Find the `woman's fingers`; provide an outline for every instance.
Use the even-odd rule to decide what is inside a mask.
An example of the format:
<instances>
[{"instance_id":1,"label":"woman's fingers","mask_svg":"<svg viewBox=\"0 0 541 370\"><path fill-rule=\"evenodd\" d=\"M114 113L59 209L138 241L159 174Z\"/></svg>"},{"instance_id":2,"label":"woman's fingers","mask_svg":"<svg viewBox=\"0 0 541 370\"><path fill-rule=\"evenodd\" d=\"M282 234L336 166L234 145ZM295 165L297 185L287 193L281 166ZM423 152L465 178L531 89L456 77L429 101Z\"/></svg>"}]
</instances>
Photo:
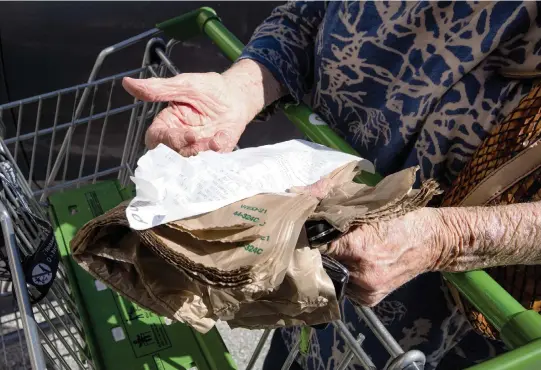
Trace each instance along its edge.
<instances>
[{"instance_id":1,"label":"woman's fingers","mask_svg":"<svg viewBox=\"0 0 541 370\"><path fill-rule=\"evenodd\" d=\"M127 77L123 78L122 85L126 91L139 100L150 102L165 102L174 101L180 98L183 94L184 88L182 74L173 78L160 78L138 79Z\"/></svg>"},{"instance_id":2,"label":"woman's fingers","mask_svg":"<svg viewBox=\"0 0 541 370\"><path fill-rule=\"evenodd\" d=\"M148 129L145 136L145 144L148 149L154 149L159 143L163 143L176 151L178 151L188 144L185 137L187 132L186 128L179 124L179 123L169 106L158 114Z\"/></svg>"},{"instance_id":3,"label":"woman's fingers","mask_svg":"<svg viewBox=\"0 0 541 370\"><path fill-rule=\"evenodd\" d=\"M233 150L236 144L236 142L230 133L226 131L218 131L214 136L209 142L209 149L218 152L229 152Z\"/></svg>"},{"instance_id":4,"label":"woman's fingers","mask_svg":"<svg viewBox=\"0 0 541 370\"><path fill-rule=\"evenodd\" d=\"M319 199L325 198L333 186L332 180L328 178L323 178L313 184L306 186L298 186L290 188L289 191L293 193L307 193Z\"/></svg>"},{"instance_id":5,"label":"woman's fingers","mask_svg":"<svg viewBox=\"0 0 541 370\"><path fill-rule=\"evenodd\" d=\"M358 286L353 284L351 284L346 287L346 296L352 301L358 305L368 307L374 307L385 298L389 294L380 292L372 293L374 292L369 292Z\"/></svg>"},{"instance_id":6,"label":"woman's fingers","mask_svg":"<svg viewBox=\"0 0 541 370\"><path fill-rule=\"evenodd\" d=\"M244 101L238 98L237 91L228 86L223 76L216 73L207 73L203 74L183 74L170 78L154 78L144 79L124 78L122 83L125 89L137 99L150 102L169 102L169 105L158 114L145 135L145 144L151 150L161 143L168 146L184 156L191 156L203 151L212 150L218 152L227 152L233 150L247 123L243 108Z\"/></svg>"},{"instance_id":7,"label":"woman's fingers","mask_svg":"<svg viewBox=\"0 0 541 370\"><path fill-rule=\"evenodd\" d=\"M210 140L211 142L211 138L204 138L206 139L201 139L194 142L185 146L185 147L178 151L178 153L185 157L195 156L196 155L201 152L210 150L209 145Z\"/></svg>"}]
</instances>

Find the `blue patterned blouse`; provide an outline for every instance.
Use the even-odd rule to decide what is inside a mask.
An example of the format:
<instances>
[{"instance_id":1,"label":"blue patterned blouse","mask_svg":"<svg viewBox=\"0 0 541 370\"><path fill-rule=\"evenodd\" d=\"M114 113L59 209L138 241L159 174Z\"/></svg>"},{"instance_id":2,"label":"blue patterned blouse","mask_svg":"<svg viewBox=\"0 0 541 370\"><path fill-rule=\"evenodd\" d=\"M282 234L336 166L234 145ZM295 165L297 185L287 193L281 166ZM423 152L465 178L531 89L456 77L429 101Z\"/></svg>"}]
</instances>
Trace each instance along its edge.
<instances>
[{"instance_id":1,"label":"blue patterned blouse","mask_svg":"<svg viewBox=\"0 0 541 370\"><path fill-rule=\"evenodd\" d=\"M420 179L435 178L445 187L449 185L481 142L530 89L532 81L504 78L500 72L530 72L541 69L541 2L386 2L352 2L291 2L277 8L258 28L243 53L242 58L251 58L263 64L287 87L292 97L299 102L310 93L313 108L365 158L371 160L383 175L420 164ZM487 341L475 335L463 317L459 314L438 274L425 274L396 291L374 309L403 348L420 348L427 356L427 369L435 368L441 361L451 363L450 368L464 368L471 360L482 361L499 351L499 344ZM312 340L311 355L303 360L308 369L334 369L345 351L343 340L331 329L327 329ZM369 335L363 344L378 367L383 367L388 357L375 339ZM344 319L351 328L366 334L366 330L349 304L344 303ZM288 347L295 340L297 329L282 330L283 337Z\"/></svg>"}]
</instances>

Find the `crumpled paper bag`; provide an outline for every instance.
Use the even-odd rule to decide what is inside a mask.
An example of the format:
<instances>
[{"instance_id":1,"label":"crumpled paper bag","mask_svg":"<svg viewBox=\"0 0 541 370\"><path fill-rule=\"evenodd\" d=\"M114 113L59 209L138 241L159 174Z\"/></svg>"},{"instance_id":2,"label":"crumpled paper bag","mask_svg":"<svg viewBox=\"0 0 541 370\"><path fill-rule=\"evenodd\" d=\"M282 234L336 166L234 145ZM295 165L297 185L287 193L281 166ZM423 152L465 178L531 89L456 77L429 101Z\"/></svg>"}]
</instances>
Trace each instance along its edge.
<instances>
[{"instance_id":1,"label":"crumpled paper bag","mask_svg":"<svg viewBox=\"0 0 541 370\"><path fill-rule=\"evenodd\" d=\"M184 322L201 332L206 332L212 328L216 320L240 319L260 314L267 316L267 327L278 327L283 325L281 319L287 316L295 317L295 321L310 325L327 322L339 318L338 303L334 294L334 286L322 267L320 251L309 248L306 236L301 233L288 259L282 279L270 293L263 292L257 299L249 292L244 291L245 286L233 288L216 288L189 276L190 272L171 263L154 252L153 246L146 244L149 235L142 237L147 231L137 232L128 228L126 219L121 217L126 204L122 204L108 213L97 218L80 231L72 243L73 257L80 265L94 276L140 305L161 315ZM322 314L318 316L306 316L318 309ZM105 228L102 223L104 219L109 221ZM116 216L113 225L111 215Z\"/></svg>"},{"instance_id":2,"label":"crumpled paper bag","mask_svg":"<svg viewBox=\"0 0 541 370\"><path fill-rule=\"evenodd\" d=\"M332 282L322 266L321 255L326 249L325 245L315 247L309 243L303 225L309 219L326 221L344 233L356 225L392 218L424 206L438 192L437 183L428 180L417 190L412 189L418 168L407 169L387 177L376 188L351 182L357 171L355 163L351 163L330 174L336 185L324 200L320 201L307 194L260 194L221 208L212 212L145 230L131 230L125 215L126 203L93 220L81 228L71 243L74 258L85 270L137 303L161 315L184 322L202 332L208 331L218 319L228 321L232 327L261 328L273 328L292 325L314 325L329 322L340 318L338 303Z\"/></svg>"},{"instance_id":3,"label":"crumpled paper bag","mask_svg":"<svg viewBox=\"0 0 541 370\"><path fill-rule=\"evenodd\" d=\"M238 228L236 234L231 233L216 241L216 224L220 232L221 223L207 225L207 232L187 227L191 220L184 222L180 221L166 227L156 228L155 234L164 247L155 252L170 259L171 263L177 264L181 256L189 259L196 265L210 272L206 277L210 280L210 274L218 281L225 281L227 277L234 279L245 276L253 282L243 289L255 292L271 290L281 282L306 218L311 214L317 205L317 200L308 195L288 196L269 194L259 195L225 207L212 213L220 213L223 219L232 224L236 219L243 220L247 219L252 224L250 228L242 230ZM203 214L197 222L207 216ZM183 268L194 268L183 264Z\"/></svg>"},{"instance_id":4,"label":"crumpled paper bag","mask_svg":"<svg viewBox=\"0 0 541 370\"><path fill-rule=\"evenodd\" d=\"M319 204L309 218L311 220L325 220L336 229L344 233L357 225L384 221L402 216L409 212L426 206L435 195L442 194L436 181L431 179L424 182L419 189L413 189L419 167L411 167L386 177L373 187L349 181L333 188Z\"/></svg>"}]
</instances>

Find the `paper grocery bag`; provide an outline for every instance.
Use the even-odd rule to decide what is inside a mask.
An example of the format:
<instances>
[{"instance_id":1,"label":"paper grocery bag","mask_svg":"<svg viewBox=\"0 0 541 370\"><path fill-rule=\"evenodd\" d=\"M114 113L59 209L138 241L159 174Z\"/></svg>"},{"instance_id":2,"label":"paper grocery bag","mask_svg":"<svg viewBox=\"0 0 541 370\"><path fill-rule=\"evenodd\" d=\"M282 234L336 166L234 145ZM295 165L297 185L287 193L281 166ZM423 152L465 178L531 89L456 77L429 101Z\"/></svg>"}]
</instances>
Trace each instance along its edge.
<instances>
[{"instance_id":1,"label":"paper grocery bag","mask_svg":"<svg viewBox=\"0 0 541 370\"><path fill-rule=\"evenodd\" d=\"M419 167L412 167L388 176L375 186L371 187L366 185L349 182L334 187L329 193L326 198L321 201L314 212L310 217L311 220L325 220L335 228L342 232L347 232L353 225L382 221L398 217L419 208L426 206L431 199L440 192L437 183L433 180L429 180L423 183L420 189L413 189Z\"/></svg>"},{"instance_id":2,"label":"paper grocery bag","mask_svg":"<svg viewBox=\"0 0 541 370\"><path fill-rule=\"evenodd\" d=\"M187 323L195 329L204 333L211 329L215 323L207 304L208 298L204 293L204 288L196 284L185 274L167 263L153 254L150 249L143 245L137 234L132 232L129 228L116 227L113 234L99 233L95 236L91 233L77 235L90 236L92 240L82 240L76 241L73 256L82 268L101 281L139 305L157 314ZM174 281L174 284L167 283Z\"/></svg>"},{"instance_id":3,"label":"paper grocery bag","mask_svg":"<svg viewBox=\"0 0 541 370\"><path fill-rule=\"evenodd\" d=\"M212 266L221 271L234 271L243 267L265 262L276 250L281 249L281 244L286 243L294 248L304 221L313 211L317 204L317 200L307 195L295 196L265 194L252 197L198 217L177 221L151 230L165 242L172 242L167 246L175 255L187 257L193 261L206 266ZM231 229L223 230L221 225L239 225L248 221L252 227L241 229ZM236 249L232 246L244 246ZM217 234L226 231L221 235Z\"/></svg>"},{"instance_id":4,"label":"paper grocery bag","mask_svg":"<svg viewBox=\"0 0 541 370\"><path fill-rule=\"evenodd\" d=\"M324 307L333 307L337 304L333 283L324 270L320 252L309 247L308 240L304 230L300 236L287 268L284 279L274 291L260 295L256 298L247 294L245 290L221 289L209 288L210 299L215 315L224 320L228 320L237 316L281 314L294 316Z\"/></svg>"},{"instance_id":5,"label":"paper grocery bag","mask_svg":"<svg viewBox=\"0 0 541 370\"><path fill-rule=\"evenodd\" d=\"M162 226L147 230L134 231L157 255L185 272L192 277L205 283L226 286L239 285L254 282L248 289L255 291L268 290L280 283L304 221L317 205L317 200L307 195L289 196L268 194L257 196L250 200L236 203L219 210L224 220L235 218L242 219L250 219L252 223L258 222L255 227L258 231L251 233L238 229L244 236L240 238L234 237L218 241L208 241L194 238L191 234L175 227ZM127 227L126 219L124 214L126 202L107 213L106 217L99 217L83 227L80 233L84 233L88 227L99 229L100 233L110 234L115 225ZM263 215L259 221L254 215L254 209ZM206 229L212 231L216 225L208 224ZM246 211L240 217L234 215L240 210ZM208 219L207 214L199 217ZM241 242L237 239L249 239ZM72 244L77 245L77 239ZM205 223L197 221L201 225Z\"/></svg>"},{"instance_id":6,"label":"paper grocery bag","mask_svg":"<svg viewBox=\"0 0 541 370\"><path fill-rule=\"evenodd\" d=\"M224 258L234 253L240 246L236 243L231 243L209 242L196 239L187 233L170 228L160 226L139 234L145 239L145 244L149 245L153 252L169 264L184 271L189 275L197 280L209 285L230 286L246 284L252 281L253 275L251 271L251 266L245 265L240 265L227 270L220 269L213 261L217 254Z\"/></svg>"},{"instance_id":7,"label":"paper grocery bag","mask_svg":"<svg viewBox=\"0 0 541 370\"><path fill-rule=\"evenodd\" d=\"M226 320L231 328L262 329L273 329L283 327L299 325L315 325L328 323L340 319L339 303L336 296L334 285L322 266L321 253L316 249L307 248L307 238L301 235L285 277L278 290L252 302L243 302L229 315L215 312L222 320Z\"/></svg>"},{"instance_id":8,"label":"paper grocery bag","mask_svg":"<svg viewBox=\"0 0 541 370\"><path fill-rule=\"evenodd\" d=\"M342 232L358 224L374 222L399 216L425 205L439 191L434 181L425 182L418 191L412 189L417 168L408 169L387 177L375 188L351 182L357 171L355 163L351 163L330 174L336 185L322 202L307 194L261 194L199 216L140 231L130 229L125 215L126 202L82 227L72 242L73 258L86 270L132 300L156 313L187 323L200 332L207 332L218 319L227 320L232 327L269 328L299 324L314 325L328 322L339 318L338 304L333 284L322 265L320 249L310 249L303 225L308 218L325 220Z\"/></svg>"},{"instance_id":9,"label":"paper grocery bag","mask_svg":"<svg viewBox=\"0 0 541 370\"><path fill-rule=\"evenodd\" d=\"M224 220L235 218L249 219L257 225L247 230L237 229L237 234L233 233L218 241L206 241L205 232L214 231L215 224L208 224L205 229L198 230L197 238L193 236L194 230L186 233L185 223L178 222L174 224L155 228L148 231L154 239L153 243L155 253L184 269L194 273L194 277L204 279L203 282L210 284L214 281L217 286L231 286L231 284L220 284L240 280L247 281L243 278L248 271L252 283L243 289L254 292L273 290L282 280L304 222L317 206L317 200L309 195L289 196L268 194L258 196L231 205L218 210ZM201 220L197 220L199 227L204 224ZM214 216L206 219L218 219ZM244 210L239 217L239 210ZM238 233L244 235L238 238Z\"/></svg>"},{"instance_id":10,"label":"paper grocery bag","mask_svg":"<svg viewBox=\"0 0 541 370\"><path fill-rule=\"evenodd\" d=\"M165 262L192 278L205 285L224 288L242 286L240 294L254 299L263 294L274 290L282 281L305 220L313 211L317 203L316 199L307 195L276 195L271 194L257 196L245 201L220 209L223 219L229 219L240 209L264 214L256 228L260 231L252 234L251 238L258 238L250 242L208 241L192 237L191 233L184 232L177 228L178 224L171 227L162 226L147 230L137 231L128 229L125 214L126 202L90 222L82 228L72 242L72 247L75 258L95 253L86 247L100 237L108 237L117 248L110 248L109 259L118 261L127 260L123 253L130 248L115 240L116 236L128 232L134 233L140 241ZM248 234L242 229L236 229L243 233L244 237L235 239L246 239ZM208 224L206 232L217 225ZM200 226L206 223L197 220ZM201 218L210 219L205 214ZM194 220L188 220L187 225ZM250 217L236 217L245 219ZM265 236L260 236L263 231Z\"/></svg>"},{"instance_id":11,"label":"paper grocery bag","mask_svg":"<svg viewBox=\"0 0 541 370\"><path fill-rule=\"evenodd\" d=\"M303 232L298 239L291 258L287 260L284 281L273 291L266 295L262 292L259 300L254 300L254 295L239 288L220 289L211 287L190 277L180 269L154 253L154 246L145 244L150 240L146 235L147 231L133 231L128 228L122 214L122 205L107 214L99 217L81 229L74 240L72 246L74 257L80 265L95 276L143 307L157 313L186 323L203 333L209 330L217 319L241 318L253 315L268 317L270 327L277 327L292 322L304 322L308 324L318 324L339 316L333 285L323 269L319 252L308 248L308 240ZM309 315L317 310L318 315Z\"/></svg>"}]
</instances>

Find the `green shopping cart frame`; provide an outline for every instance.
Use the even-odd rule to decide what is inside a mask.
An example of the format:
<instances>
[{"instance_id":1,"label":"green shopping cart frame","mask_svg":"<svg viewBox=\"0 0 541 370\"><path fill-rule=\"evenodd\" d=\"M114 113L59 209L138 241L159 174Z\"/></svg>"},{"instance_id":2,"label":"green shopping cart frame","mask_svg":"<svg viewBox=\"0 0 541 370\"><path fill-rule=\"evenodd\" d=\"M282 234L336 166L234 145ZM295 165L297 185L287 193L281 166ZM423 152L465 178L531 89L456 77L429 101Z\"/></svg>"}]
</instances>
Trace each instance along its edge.
<instances>
[{"instance_id":1,"label":"green shopping cart frame","mask_svg":"<svg viewBox=\"0 0 541 370\"><path fill-rule=\"evenodd\" d=\"M541 315L532 310L527 310L518 302L484 271L473 271L462 273L443 273L444 278L451 282L487 319L500 333L502 340L511 351L469 369L475 370L488 369L541 369ZM183 41L202 34L207 36L217 45L224 55L232 61L236 60L240 55L244 46L223 24L213 9L205 7L158 24L157 28L162 31L168 36L179 41ZM287 117L312 141L354 155L359 155L352 147L336 134L324 122L310 123L310 117L315 113L306 105L302 103L297 105L284 105L283 110ZM359 180L372 185L378 181L380 176L364 173Z\"/></svg>"}]
</instances>

